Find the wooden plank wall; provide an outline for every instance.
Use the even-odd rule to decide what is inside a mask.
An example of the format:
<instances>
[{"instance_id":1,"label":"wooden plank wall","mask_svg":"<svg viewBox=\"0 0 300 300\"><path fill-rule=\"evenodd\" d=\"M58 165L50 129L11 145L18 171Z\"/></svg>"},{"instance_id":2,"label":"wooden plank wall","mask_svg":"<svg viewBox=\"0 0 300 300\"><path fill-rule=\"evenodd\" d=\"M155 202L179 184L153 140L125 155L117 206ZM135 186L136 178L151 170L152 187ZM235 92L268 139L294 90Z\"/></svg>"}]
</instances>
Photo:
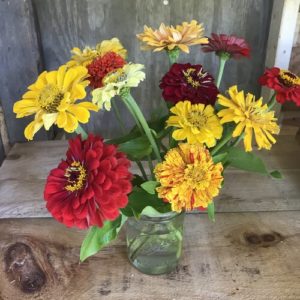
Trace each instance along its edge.
<instances>
[{"instance_id":1,"label":"wooden plank wall","mask_svg":"<svg viewBox=\"0 0 300 300\"><path fill-rule=\"evenodd\" d=\"M291 59L290 64L290 70L299 76L300 76L300 11L299 11L298 15L296 32L295 33L294 43L293 46ZM298 9L300 10L300 8Z\"/></svg>"},{"instance_id":2,"label":"wooden plank wall","mask_svg":"<svg viewBox=\"0 0 300 300\"><path fill-rule=\"evenodd\" d=\"M0 98L2 102L11 143L18 141L24 141L23 132L24 126L30 121L23 119L16 120L12 110L13 103L18 99L43 68L50 69L56 68L69 59L69 50L75 46L94 45L101 40L111 38L115 36L119 37L129 51L130 60L146 64L147 79L134 93L144 112L149 116L153 110L164 107L158 85L160 79L168 68L168 64L165 53L154 54L147 52L141 52L139 42L135 39L135 34L141 32L144 24L156 27L162 22L169 24L177 24L183 21L195 19L205 24L207 36L212 32L234 33L246 37L252 48L252 60L231 61L228 65L230 71L225 78L225 86L238 83L240 87L259 94L261 89L257 84L257 78L263 72L273 0L214 0L210 1L202 0L146 0L23 0L5 0L0 2L0 13L3 25L0 29L0 65ZM94 115L88 129L100 133L106 137L116 135L119 131L118 126L109 113L101 112ZM184 55L180 58L182 62L202 63L214 76L217 71L217 61L214 55L204 55L199 51L199 47L193 47L190 56ZM132 123L131 118L121 106L129 127ZM47 138L44 132L35 139Z\"/></svg>"},{"instance_id":3,"label":"wooden plank wall","mask_svg":"<svg viewBox=\"0 0 300 300\"><path fill-rule=\"evenodd\" d=\"M208 35L212 32L234 33L240 36L246 37L252 48L252 60L233 61L229 63L230 73L226 75L225 82L226 86L237 83L242 87L259 94L261 90L257 84L257 78L263 72L265 57L265 52L269 29L270 17L273 1L269 0L264 1L258 0L216 0L212 1L200 0L172 0L168 1L158 0L84 0L80 1L72 0L33 0L38 18L43 50L43 55L46 68L51 69L56 68L69 58L69 50L75 46L94 45L99 41L117 36L122 41L129 52L129 59L146 65L146 80L134 93L145 113L149 116L152 110L162 107L161 94L158 85L160 79L168 68L168 62L164 53L155 54L140 51L140 44L134 36L143 30L144 23L157 28L162 21L168 24L177 24L183 21L195 19L204 23ZM94 116L88 130L94 130L107 136L113 135L118 127L110 113L100 112ZM198 47L193 47L190 56L184 55L180 58L182 62L202 63L214 75L217 71L217 61L214 55L205 55L200 52ZM128 125L132 120L127 115Z\"/></svg>"},{"instance_id":4,"label":"wooden plank wall","mask_svg":"<svg viewBox=\"0 0 300 300\"><path fill-rule=\"evenodd\" d=\"M0 167L5 157L5 155L2 139L0 135Z\"/></svg>"},{"instance_id":5,"label":"wooden plank wall","mask_svg":"<svg viewBox=\"0 0 300 300\"><path fill-rule=\"evenodd\" d=\"M0 87L0 103L2 104L9 137L11 143L19 141L25 141L23 131L25 126L29 123L29 119L16 119L13 110L13 103L20 98L25 91L27 86L33 82L38 74L43 68L37 35L33 8L31 0L26 0L22 1L16 0L5 0L0 2L0 14L1 18L0 35ZM42 131L37 135L37 139L47 139L47 135Z\"/></svg>"}]
</instances>

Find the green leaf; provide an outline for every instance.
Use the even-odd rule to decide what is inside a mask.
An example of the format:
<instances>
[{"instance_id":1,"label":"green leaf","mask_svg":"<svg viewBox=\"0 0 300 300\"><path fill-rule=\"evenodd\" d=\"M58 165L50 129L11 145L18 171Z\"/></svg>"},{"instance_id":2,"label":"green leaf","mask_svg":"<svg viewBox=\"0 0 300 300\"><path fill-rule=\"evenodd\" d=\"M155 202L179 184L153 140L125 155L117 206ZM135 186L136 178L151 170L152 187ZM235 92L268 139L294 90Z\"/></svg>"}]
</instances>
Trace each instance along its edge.
<instances>
[{"instance_id":1,"label":"green leaf","mask_svg":"<svg viewBox=\"0 0 300 300\"><path fill-rule=\"evenodd\" d=\"M143 183L142 182L141 186L144 190L150 194L154 195L156 191L156 186L157 188L158 182L156 181L148 181Z\"/></svg>"},{"instance_id":2,"label":"green leaf","mask_svg":"<svg viewBox=\"0 0 300 300\"><path fill-rule=\"evenodd\" d=\"M207 208L208 216L211 221L215 222L215 211L214 202L212 202L208 204Z\"/></svg>"},{"instance_id":3,"label":"green leaf","mask_svg":"<svg viewBox=\"0 0 300 300\"><path fill-rule=\"evenodd\" d=\"M117 145L121 144L125 142L141 136L140 132L138 131L133 131L135 132L131 132L118 138L112 139L106 141L107 144L112 144Z\"/></svg>"},{"instance_id":4,"label":"green leaf","mask_svg":"<svg viewBox=\"0 0 300 300\"><path fill-rule=\"evenodd\" d=\"M276 179L283 179L283 175L277 170L273 170L275 171L270 172L271 177L275 178Z\"/></svg>"},{"instance_id":5,"label":"green leaf","mask_svg":"<svg viewBox=\"0 0 300 300\"><path fill-rule=\"evenodd\" d=\"M227 149L228 155L227 159L231 166L235 167L235 168L251 172L255 172L267 175L269 175L269 173L264 163L261 158L260 158L253 153L251 152L245 152L242 148L233 147Z\"/></svg>"},{"instance_id":6,"label":"green leaf","mask_svg":"<svg viewBox=\"0 0 300 300\"><path fill-rule=\"evenodd\" d=\"M80 255L80 261L83 262L87 258L95 254L105 246L115 239L119 231L125 222L127 218L126 216L120 215L116 220L112 221L106 221L102 228L95 226L91 227L83 242L81 246Z\"/></svg>"},{"instance_id":7,"label":"green leaf","mask_svg":"<svg viewBox=\"0 0 300 300\"><path fill-rule=\"evenodd\" d=\"M271 172L268 171L262 159L255 155L254 153L250 152L246 152L241 148L233 147L231 148L227 148L226 150L228 154L227 159L225 164L228 164L227 163L233 167L243 170L251 172L255 172L259 173L263 175L267 175L277 179L283 179L282 175L279 171L275 170Z\"/></svg>"},{"instance_id":8,"label":"green leaf","mask_svg":"<svg viewBox=\"0 0 300 300\"><path fill-rule=\"evenodd\" d=\"M145 179L140 176L141 175L134 174L132 181L132 185L135 186L139 186L146 181L145 180Z\"/></svg>"},{"instance_id":9,"label":"green leaf","mask_svg":"<svg viewBox=\"0 0 300 300\"><path fill-rule=\"evenodd\" d=\"M161 213L163 213L171 211L170 203L166 203L161 199L157 197L157 194L152 195L147 192L141 188L135 187L131 193L128 198L129 198L127 206L125 208L121 209L122 213L128 217L130 217L134 216L138 218L145 207L149 206L153 207L156 210Z\"/></svg>"},{"instance_id":10,"label":"green leaf","mask_svg":"<svg viewBox=\"0 0 300 300\"><path fill-rule=\"evenodd\" d=\"M154 208L150 206L146 206L148 207L145 207L142 211L140 215L145 215L149 217L161 217L163 213L162 213L158 211Z\"/></svg>"},{"instance_id":11,"label":"green leaf","mask_svg":"<svg viewBox=\"0 0 300 300\"><path fill-rule=\"evenodd\" d=\"M152 150L152 149L151 145L146 136L142 136L142 137L135 138L126 142L119 144L118 150L123 152L127 154L128 158L131 160L140 160L146 156L151 154Z\"/></svg>"},{"instance_id":12,"label":"green leaf","mask_svg":"<svg viewBox=\"0 0 300 300\"><path fill-rule=\"evenodd\" d=\"M226 151L225 153L221 153L216 155L212 157L213 161L215 164L221 162L222 164L226 162L228 154Z\"/></svg>"}]
</instances>

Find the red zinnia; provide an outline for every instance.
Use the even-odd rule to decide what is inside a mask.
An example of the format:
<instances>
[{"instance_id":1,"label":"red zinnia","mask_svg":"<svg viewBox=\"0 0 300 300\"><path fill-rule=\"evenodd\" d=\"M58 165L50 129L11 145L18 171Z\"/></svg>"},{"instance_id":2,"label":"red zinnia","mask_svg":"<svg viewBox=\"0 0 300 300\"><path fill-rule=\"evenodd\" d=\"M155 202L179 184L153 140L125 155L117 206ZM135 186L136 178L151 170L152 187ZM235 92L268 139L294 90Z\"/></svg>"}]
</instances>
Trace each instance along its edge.
<instances>
[{"instance_id":1,"label":"red zinnia","mask_svg":"<svg viewBox=\"0 0 300 300\"><path fill-rule=\"evenodd\" d=\"M69 148L66 154L67 158L60 163L57 168L53 169L48 176L44 194L48 209L55 219L69 227L75 226L81 229L87 228L90 226L103 226L104 220L115 220L119 215L119 208L125 207L128 202L127 194L131 192L131 175L129 171L130 162L126 157L124 153L118 152L116 146L104 144L103 139L99 137L90 134L86 140L82 140L80 135L69 141Z\"/></svg>"},{"instance_id":2,"label":"red zinnia","mask_svg":"<svg viewBox=\"0 0 300 300\"><path fill-rule=\"evenodd\" d=\"M214 78L207 72L203 69L202 65L180 64L175 63L168 72L164 76L161 80L160 87L163 91L162 95L166 101L170 101L176 104L178 102L184 100L189 100L193 104L199 103L208 104L214 105L216 98L218 94L218 89L214 83Z\"/></svg>"},{"instance_id":3,"label":"red zinnia","mask_svg":"<svg viewBox=\"0 0 300 300\"><path fill-rule=\"evenodd\" d=\"M218 34L212 33L212 37L208 38L208 44L203 44L202 49L205 52L216 52L217 55L221 55L223 53L227 54L230 57L234 58L249 57L250 55L250 50L249 46L246 41L242 38L237 37L233 35Z\"/></svg>"},{"instance_id":4,"label":"red zinnia","mask_svg":"<svg viewBox=\"0 0 300 300\"><path fill-rule=\"evenodd\" d=\"M289 71L280 69L276 67L272 67L274 68L267 69L263 75L259 79L259 83L264 86L266 86L276 91L276 99L279 103L283 104L287 101L291 101L295 102L297 106L300 106L300 77L297 76Z\"/></svg>"},{"instance_id":5,"label":"red zinnia","mask_svg":"<svg viewBox=\"0 0 300 300\"><path fill-rule=\"evenodd\" d=\"M101 57L99 57L95 58L87 67L90 77L88 78L90 82L90 86L95 89L103 86L102 79L109 73L119 68L122 68L126 63L126 61L118 54L114 52L108 52Z\"/></svg>"}]
</instances>

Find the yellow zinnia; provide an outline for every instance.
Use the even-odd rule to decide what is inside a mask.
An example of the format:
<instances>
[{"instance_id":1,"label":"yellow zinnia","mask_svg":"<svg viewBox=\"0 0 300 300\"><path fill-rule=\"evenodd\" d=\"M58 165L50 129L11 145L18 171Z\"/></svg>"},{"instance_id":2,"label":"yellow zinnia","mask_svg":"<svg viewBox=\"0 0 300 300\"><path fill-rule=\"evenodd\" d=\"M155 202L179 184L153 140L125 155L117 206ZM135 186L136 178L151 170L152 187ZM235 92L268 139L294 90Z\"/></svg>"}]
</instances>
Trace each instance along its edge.
<instances>
[{"instance_id":1,"label":"yellow zinnia","mask_svg":"<svg viewBox=\"0 0 300 300\"><path fill-rule=\"evenodd\" d=\"M264 148L269 150L276 141L272 134L279 134L279 127L276 122L275 113L274 111L269 111L267 104L263 104L263 99L261 98L256 101L254 94L248 93L245 98L244 91L238 91L236 85L229 88L229 98L222 95L218 95L218 103L226 108L219 111L218 115L221 119L221 124L229 122L235 122L237 125L232 135L234 137L239 137L244 131L244 143L245 151L252 151L252 142L253 130L254 132L256 141L259 149Z\"/></svg>"},{"instance_id":2,"label":"yellow zinnia","mask_svg":"<svg viewBox=\"0 0 300 300\"><path fill-rule=\"evenodd\" d=\"M215 146L216 140L222 137L223 128L218 117L214 114L214 109L211 105L197 104L193 104L189 101L180 101L173 107L169 110L176 116L170 116L167 122L167 127L173 126L179 129L174 130L172 135L175 140L183 140L187 139L187 143L203 143L210 147Z\"/></svg>"},{"instance_id":3,"label":"yellow zinnia","mask_svg":"<svg viewBox=\"0 0 300 300\"><path fill-rule=\"evenodd\" d=\"M157 164L154 171L157 181L162 185L157 188L158 196L165 201L169 202L173 211L179 212L183 210L190 210L201 207L205 208L212 202L213 198L218 195L223 179L222 175L223 167L221 163L214 164L209 152L202 144L192 144L184 143L168 151L162 163Z\"/></svg>"},{"instance_id":4,"label":"yellow zinnia","mask_svg":"<svg viewBox=\"0 0 300 300\"><path fill-rule=\"evenodd\" d=\"M109 52L114 52L121 56L121 57L125 59L127 55L127 51L120 42L118 38L113 38L110 40L104 40L100 43L97 44L95 48L87 47L86 47L82 50L77 47L74 48L70 51L73 55L71 59L67 64L69 67L79 65L85 66L85 67L91 63L96 57L101 57L105 54Z\"/></svg>"},{"instance_id":5,"label":"yellow zinnia","mask_svg":"<svg viewBox=\"0 0 300 300\"><path fill-rule=\"evenodd\" d=\"M32 140L35 133L44 125L45 129L48 130L54 124L68 132L74 132L78 126L78 122L87 123L90 116L89 110L98 111L98 107L90 102L86 102L76 103L77 100L84 99L86 95L85 87L90 83L87 79L87 69L80 66L69 69L65 64L57 70L49 72L45 71L38 78L36 82L28 87L28 91L22 96L22 100L16 102L13 109L19 118L35 114L34 120L26 127L24 132L25 136L28 140Z\"/></svg>"},{"instance_id":6,"label":"yellow zinnia","mask_svg":"<svg viewBox=\"0 0 300 300\"><path fill-rule=\"evenodd\" d=\"M137 38L143 42L144 42L143 50L147 50L160 51L164 49L167 50L172 50L177 47L184 52L189 53L189 46L200 44L208 44L208 39L202 35L204 35L204 29L202 24L198 24L194 19L189 23L184 21L182 24L175 27L171 26L166 26L163 22L160 26L158 30L154 30L150 27L144 26L144 32L137 35Z\"/></svg>"}]
</instances>

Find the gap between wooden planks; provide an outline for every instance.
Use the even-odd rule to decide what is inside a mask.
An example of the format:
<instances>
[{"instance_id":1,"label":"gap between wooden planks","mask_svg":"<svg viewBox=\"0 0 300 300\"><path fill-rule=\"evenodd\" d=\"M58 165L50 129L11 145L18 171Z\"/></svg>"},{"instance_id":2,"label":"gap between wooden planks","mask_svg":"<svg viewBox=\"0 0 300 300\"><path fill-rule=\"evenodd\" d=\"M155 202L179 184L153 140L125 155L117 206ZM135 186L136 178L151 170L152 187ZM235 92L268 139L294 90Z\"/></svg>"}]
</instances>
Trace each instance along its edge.
<instances>
[{"instance_id":1,"label":"gap between wooden planks","mask_svg":"<svg viewBox=\"0 0 300 300\"><path fill-rule=\"evenodd\" d=\"M47 299L65 300L116 299L144 300L151 299L167 300L172 299L188 300L193 299L254 299L278 299L293 300L300 299L300 262L299 258L300 238L300 229L299 212L234 213L219 213L215 224L211 223L205 215L186 215L183 257L177 269L170 274L159 276L150 276L141 274L130 265L126 256L126 247L123 233L114 243L83 263L79 265L79 248L85 232L67 228L51 219L20 219L0 220L0 259L1 263L0 274L0 299L6 300Z\"/></svg>"}]
</instances>

